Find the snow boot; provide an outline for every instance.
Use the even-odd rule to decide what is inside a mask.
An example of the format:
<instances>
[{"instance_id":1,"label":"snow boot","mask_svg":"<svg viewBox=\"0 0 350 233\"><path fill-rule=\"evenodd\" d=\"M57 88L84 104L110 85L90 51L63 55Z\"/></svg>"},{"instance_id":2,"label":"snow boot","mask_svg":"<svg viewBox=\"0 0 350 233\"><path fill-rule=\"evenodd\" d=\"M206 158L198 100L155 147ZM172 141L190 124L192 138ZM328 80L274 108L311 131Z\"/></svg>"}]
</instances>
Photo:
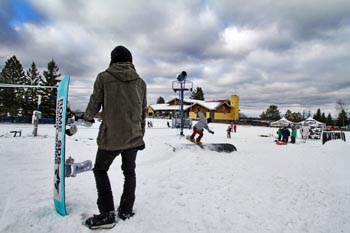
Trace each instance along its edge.
<instances>
[{"instance_id":1,"label":"snow boot","mask_svg":"<svg viewBox=\"0 0 350 233\"><path fill-rule=\"evenodd\" d=\"M115 216L116 218L116 216L113 210L112 212L105 213L97 215L94 215L86 220L85 223L85 225L91 229L109 229L113 228L116 224L117 222Z\"/></svg>"},{"instance_id":2,"label":"snow boot","mask_svg":"<svg viewBox=\"0 0 350 233\"><path fill-rule=\"evenodd\" d=\"M122 213L121 209L119 206L117 210L118 211L118 215L119 219L123 220L124 221L134 216L136 214L133 212L131 212L127 214L128 213Z\"/></svg>"}]
</instances>

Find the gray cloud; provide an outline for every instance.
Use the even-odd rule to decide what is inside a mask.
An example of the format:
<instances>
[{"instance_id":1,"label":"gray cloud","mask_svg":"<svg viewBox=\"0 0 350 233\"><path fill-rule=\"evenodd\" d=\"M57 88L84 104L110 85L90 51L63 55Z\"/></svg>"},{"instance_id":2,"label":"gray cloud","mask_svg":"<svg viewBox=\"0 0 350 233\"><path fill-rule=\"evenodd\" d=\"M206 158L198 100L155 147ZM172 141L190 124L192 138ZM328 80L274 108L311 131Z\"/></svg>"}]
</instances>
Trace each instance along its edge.
<instances>
[{"instance_id":1,"label":"gray cloud","mask_svg":"<svg viewBox=\"0 0 350 233\"><path fill-rule=\"evenodd\" d=\"M336 100L340 98L350 103L350 84L348 75L350 70L350 5L349 1L336 0L332 1L259 1L247 2L242 0L202 1L118 1L106 0L102 2L94 1L85 1L53 0L48 4L40 0L30 0L31 5L46 19L40 23L26 22L14 28L9 25L6 15L11 14L11 9L5 3L1 3L0 24L2 28L0 50L3 54L15 54L26 68L33 61L43 69L52 58L56 61L62 74L70 73L72 77L72 86L70 96L73 107L84 109L89 97L93 83L97 74L108 67L111 51L117 44L122 44L129 48L133 54L136 69L148 84L148 101L153 104L160 95L167 100L178 95L171 90L172 82L180 71L186 70L194 86L203 88L206 99L226 99L232 94L240 94L241 104L241 112L257 116L271 104L278 104L283 112L288 108L297 111L309 110L315 111L319 108L324 111L334 112Z\"/></svg>"}]
</instances>

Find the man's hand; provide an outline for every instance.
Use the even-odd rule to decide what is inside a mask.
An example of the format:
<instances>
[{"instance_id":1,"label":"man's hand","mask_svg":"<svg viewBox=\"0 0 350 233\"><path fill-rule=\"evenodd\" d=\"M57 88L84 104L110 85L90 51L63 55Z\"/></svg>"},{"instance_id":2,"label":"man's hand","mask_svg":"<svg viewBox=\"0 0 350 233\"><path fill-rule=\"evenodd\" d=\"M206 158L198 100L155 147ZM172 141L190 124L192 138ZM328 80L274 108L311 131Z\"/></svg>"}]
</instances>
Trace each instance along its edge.
<instances>
[{"instance_id":1,"label":"man's hand","mask_svg":"<svg viewBox=\"0 0 350 233\"><path fill-rule=\"evenodd\" d=\"M86 121L92 124L96 122L95 121L94 119L88 120L84 119L84 113L80 114L76 114L75 116L75 120L78 121L79 120Z\"/></svg>"}]
</instances>

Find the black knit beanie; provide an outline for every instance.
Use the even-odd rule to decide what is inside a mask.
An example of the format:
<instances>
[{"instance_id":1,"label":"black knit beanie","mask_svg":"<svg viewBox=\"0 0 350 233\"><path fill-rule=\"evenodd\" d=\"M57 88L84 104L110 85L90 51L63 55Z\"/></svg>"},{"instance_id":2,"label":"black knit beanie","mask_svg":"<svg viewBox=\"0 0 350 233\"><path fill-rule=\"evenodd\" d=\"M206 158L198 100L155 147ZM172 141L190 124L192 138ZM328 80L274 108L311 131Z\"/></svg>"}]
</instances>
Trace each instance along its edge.
<instances>
[{"instance_id":1,"label":"black knit beanie","mask_svg":"<svg viewBox=\"0 0 350 233\"><path fill-rule=\"evenodd\" d=\"M131 53L126 47L122 46L116 46L111 53L111 63L109 64L120 62L132 62L132 55Z\"/></svg>"}]
</instances>

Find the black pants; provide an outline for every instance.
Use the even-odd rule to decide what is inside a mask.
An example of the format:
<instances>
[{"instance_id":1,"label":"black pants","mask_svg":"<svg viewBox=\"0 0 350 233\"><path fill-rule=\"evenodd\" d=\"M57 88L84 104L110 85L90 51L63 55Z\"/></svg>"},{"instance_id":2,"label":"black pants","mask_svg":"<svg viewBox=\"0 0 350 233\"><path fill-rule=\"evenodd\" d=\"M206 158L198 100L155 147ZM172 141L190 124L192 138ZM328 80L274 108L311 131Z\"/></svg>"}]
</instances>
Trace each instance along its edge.
<instances>
[{"instance_id":1,"label":"black pants","mask_svg":"<svg viewBox=\"0 0 350 233\"><path fill-rule=\"evenodd\" d=\"M115 209L114 206L113 196L109 179L107 172L114 159L120 154L122 158L122 164L121 169L123 170L124 178L124 183L123 192L121 196L120 203L118 211L124 214L131 214L135 200L136 178L135 170L136 166L135 162L137 153L137 149L130 149L122 151L109 151L98 149L96 157L95 165L93 170L95 178L98 195L97 203L100 213L104 213L116 210Z\"/></svg>"},{"instance_id":2,"label":"black pants","mask_svg":"<svg viewBox=\"0 0 350 233\"><path fill-rule=\"evenodd\" d=\"M291 139L291 143L295 143L296 142L296 138L292 136Z\"/></svg>"}]
</instances>

